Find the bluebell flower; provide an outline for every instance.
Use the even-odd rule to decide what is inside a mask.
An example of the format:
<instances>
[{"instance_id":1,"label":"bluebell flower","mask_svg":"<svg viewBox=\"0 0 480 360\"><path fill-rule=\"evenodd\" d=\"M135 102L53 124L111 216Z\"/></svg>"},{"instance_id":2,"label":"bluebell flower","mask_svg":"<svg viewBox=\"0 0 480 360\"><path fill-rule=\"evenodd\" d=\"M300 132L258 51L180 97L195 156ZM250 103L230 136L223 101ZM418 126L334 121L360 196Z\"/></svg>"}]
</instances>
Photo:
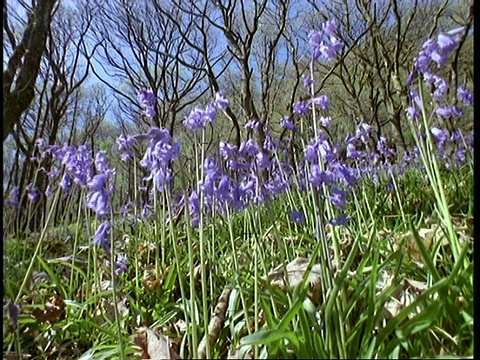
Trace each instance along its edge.
<instances>
[{"instance_id":1,"label":"bluebell flower","mask_svg":"<svg viewBox=\"0 0 480 360\"><path fill-rule=\"evenodd\" d=\"M196 131L194 130L202 129L204 126L203 110L196 108L195 109L191 111L189 115L185 119L183 123L186 128L191 131Z\"/></svg>"},{"instance_id":2,"label":"bluebell flower","mask_svg":"<svg viewBox=\"0 0 480 360\"><path fill-rule=\"evenodd\" d=\"M322 33L318 31L314 30L310 30L309 34L308 35L310 45L311 45L316 48L317 47L319 47L322 41L323 37Z\"/></svg>"},{"instance_id":3,"label":"bluebell flower","mask_svg":"<svg viewBox=\"0 0 480 360\"><path fill-rule=\"evenodd\" d=\"M347 201L347 194L345 191L335 187L331 190L332 195L329 198L330 202L338 209L341 210L346 205Z\"/></svg>"},{"instance_id":4,"label":"bluebell flower","mask_svg":"<svg viewBox=\"0 0 480 360\"><path fill-rule=\"evenodd\" d=\"M237 147L226 142L222 141L220 141L219 146L219 152L222 157L226 160L232 159L237 150Z\"/></svg>"},{"instance_id":5,"label":"bluebell flower","mask_svg":"<svg viewBox=\"0 0 480 360\"><path fill-rule=\"evenodd\" d=\"M333 218L329 221L330 223L331 224L335 226L348 225L350 219L347 215L343 214L341 214L341 215L335 218Z\"/></svg>"},{"instance_id":6,"label":"bluebell flower","mask_svg":"<svg viewBox=\"0 0 480 360\"><path fill-rule=\"evenodd\" d=\"M280 122L281 127L286 128L292 131L297 132L297 128L295 126L291 121L291 119L287 116L285 117L283 117Z\"/></svg>"},{"instance_id":7,"label":"bluebell flower","mask_svg":"<svg viewBox=\"0 0 480 360\"><path fill-rule=\"evenodd\" d=\"M109 222L103 222L98 228L93 237L93 244L97 246L101 246L107 253L110 253L109 235L109 231L111 228L111 226Z\"/></svg>"},{"instance_id":8,"label":"bluebell flower","mask_svg":"<svg viewBox=\"0 0 480 360\"><path fill-rule=\"evenodd\" d=\"M302 76L302 81L305 88L310 89L311 85L315 82L314 81L311 77L303 75Z\"/></svg>"},{"instance_id":9,"label":"bluebell flower","mask_svg":"<svg viewBox=\"0 0 480 360\"><path fill-rule=\"evenodd\" d=\"M322 24L322 29L324 33L331 37L337 35L337 25L335 20L330 20L332 21L326 21L326 22Z\"/></svg>"},{"instance_id":10,"label":"bluebell flower","mask_svg":"<svg viewBox=\"0 0 480 360\"><path fill-rule=\"evenodd\" d=\"M458 100L463 102L465 106L469 106L467 107L473 106L473 95L467 90L464 87L460 86L457 89L457 98Z\"/></svg>"},{"instance_id":11,"label":"bluebell flower","mask_svg":"<svg viewBox=\"0 0 480 360\"><path fill-rule=\"evenodd\" d=\"M254 119L247 121L244 127L245 129L249 129L252 130L256 129L260 126L260 122L257 120Z\"/></svg>"},{"instance_id":12,"label":"bluebell flower","mask_svg":"<svg viewBox=\"0 0 480 360\"><path fill-rule=\"evenodd\" d=\"M219 110L226 110L229 106L229 101L221 91L220 91L215 94L214 106Z\"/></svg>"},{"instance_id":13,"label":"bluebell flower","mask_svg":"<svg viewBox=\"0 0 480 360\"><path fill-rule=\"evenodd\" d=\"M332 172L328 170L324 171L320 169L319 165L314 165L310 166L309 182L313 185L319 188L322 184L326 183L325 184L329 185L333 183L334 179Z\"/></svg>"},{"instance_id":14,"label":"bluebell flower","mask_svg":"<svg viewBox=\"0 0 480 360\"><path fill-rule=\"evenodd\" d=\"M140 90L140 91L138 95L138 101L140 105L141 106L145 108L154 106L156 102L156 96L154 92L150 89L146 90Z\"/></svg>"},{"instance_id":15,"label":"bluebell flower","mask_svg":"<svg viewBox=\"0 0 480 360\"><path fill-rule=\"evenodd\" d=\"M328 110L329 108L330 103L329 99L327 95L321 95L321 96L310 99L309 102L316 105L320 106L322 110Z\"/></svg>"},{"instance_id":16,"label":"bluebell flower","mask_svg":"<svg viewBox=\"0 0 480 360\"><path fill-rule=\"evenodd\" d=\"M123 254L118 254L117 257L117 259L114 265L115 267L115 273L117 277L127 270L127 260L125 255Z\"/></svg>"},{"instance_id":17,"label":"bluebell flower","mask_svg":"<svg viewBox=\"0 0 480 360\"><path fill-rule=\"evenodd\" d=\"M320 115L319 121L322 126L327 127L329 126L332 120L330 116L325 116L327 117L321 116Z\"/></svg>"},{"instance_id":18,"label":"bluebell flower","mask_svg":"<svg viewBox=\"0 0 480 360\"><path fill-rule=\"evenodd\" d=\"M11 300L9 300L7 307L9 316L12 320L12 324L14 329L16 330L18 325L18 317L20 310L20 306L16 304Z\"/></svg>"},{"instance_id":19,"label":"bluebell flower","mask_svg":"<svg viewBox=\"0 0 480 360\"><path fill-rule=\"evenodd\" d=\"M293 104L293 113L301 116L305 116L305 115L309 114L310 110L306 101L300 101Z\"/></svg>"},{"instance_id":20,"label":"bluebell flower","mask_svg":"<svg viewBox=\"0 0 480 360\"><path fill-rule=\"evenodd\" d=\"M295 210L291 210L290 212L289 210L289 215L292 221L298 224L304 223L306 219L305 220L305 215L301 212Z\"/></svg>"},{"instance_id":21,"label":"bluebell flower","mask_svg":"<svg viewBox=\"0 0 480 360\"><path fill-rule=\"evenodd\" d=\"M104 215L109 213L110 209L108 205L108 196L105 190L101 188L101 190L94 191L88 194L87 197L87 207L93 210L96 214L100 215Z\"/></svg>"},{"instance_id":22,"label":"bluebell flower","mask_svg":"<svg viewBox=\"0 0 480 360\"><path fill-rule=\"evenodd\" d=\"M436 127L432 127L430 130L434 141L444 143L448 138L449 137L448 130L442 130Z\"/></svg>"},{"instance_id":23,"label":"bluebell flower","mask_svg":"<svg viewBox=\"0 0 480 360\"><path fill-rule=\"evenodd\" d=\"M27 194L29 201L34 202L36 202L39 198L41 193L36 185L32 183L29 183L26 188Z\"/></svg>"}]
</instances>

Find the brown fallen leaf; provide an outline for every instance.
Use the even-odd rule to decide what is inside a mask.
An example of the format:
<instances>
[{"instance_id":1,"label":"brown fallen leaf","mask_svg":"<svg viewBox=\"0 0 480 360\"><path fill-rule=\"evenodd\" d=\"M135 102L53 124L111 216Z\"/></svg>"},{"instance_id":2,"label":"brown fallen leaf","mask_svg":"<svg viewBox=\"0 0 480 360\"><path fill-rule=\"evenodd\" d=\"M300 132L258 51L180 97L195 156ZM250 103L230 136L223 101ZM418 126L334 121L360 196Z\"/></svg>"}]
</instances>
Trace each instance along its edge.
<instances>
[{"instance_id":1,"label":"brown fallen leaf","mask_svg":"<svg viewBox=\"0 0 480 360\"><path fill-rule=\"evenodd\" d=\"M178 355L174 349L174 344L169 337L161 334L159 330L153 330L147 327L141 327L138 331L137 335L134 338L134 343L142 352L140 356L143 359L162 360L179 359Z\"/></svg>"},{"instance_id":2,"label":"brown fallen leaf","mask_svg":"<svg viewBox=\"0 0 480 360\"><path fill-rule=\"evenodd\" d=\"M142 282L143 286L150 292L154 292L155 291L162 285L163 279L158 279L156 275L156 270L154 265L149 265L144 271L144 278Z\"/></svg>"},{"instance_id":3,"label":"brown fallen leaf","mask_svg":"<svg viewBox=\"0 0 480 360\"><path fill-rule=\"evenodd\" d=\"M48 322L52 324L57 322L65 318L65 304L62 298L57 295L55 295L49 299L45 305L45 310L35 309L33 310L32 315L38 320L43 323Z\"/></svg>"},{"instance_id":4,"label":"brown fallen leaf","mask_svg":"<svg viewBox=\"0 0 480 360\"><path fill-rule=\"evenodd\" d=\"M309 264L310 260L306 258L298 257L286 265L287 279L291 289L295 289L302 281ZM319 304L321 295L322 268L320 264L314 264L308 276L306 284L309 286L309 296L314 304ZM286 291L287 286L286 285L283 267L279 267L268 274L268 278L271 284L280 288L281 290Z\"/></svg>"},{"instance_id":5,"label":"brown fallen leaf","mask_svg":"<svg viewBox=\"0 0 480 360\"><path fill-rule=\"evenodd\" d=\"M419 295L425 292L428 288L427 283L422 281L419 281L411 279L404 279L397 287L395 292L385 304L384 307L384 316L386 320L392 319L393 318L406 307L415 301ZM422 310L417 307L408 316L408 318L412 318Z\"/></svg>"}]
</instances>

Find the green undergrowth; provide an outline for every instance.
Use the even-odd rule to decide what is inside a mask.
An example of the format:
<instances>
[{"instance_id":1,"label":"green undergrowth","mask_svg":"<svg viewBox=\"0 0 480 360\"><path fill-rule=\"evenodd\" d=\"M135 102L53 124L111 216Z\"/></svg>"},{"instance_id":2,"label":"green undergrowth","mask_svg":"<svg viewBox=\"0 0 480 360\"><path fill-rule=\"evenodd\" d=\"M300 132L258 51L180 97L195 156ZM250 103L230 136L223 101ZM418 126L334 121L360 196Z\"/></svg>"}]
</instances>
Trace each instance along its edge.
<instances>
[{"instance_id":1,"label":"green undergrowth","mask_svg":"<svg viewBox=\"0 0 480 360\"><path fill-rule=\"evenodd\" d=\"M221 295L228 289L228 297L222 321L207 351L210 358L247 355L256 358L377 358L468 357L473 355L473 170L467 166L454 170L442 169L442 177L454 229L461 247L457 258L453 256L448 232L436 209L435 198L425 178L414 171L397 178L395 189L388 179L380 179L378 184L366 179L355 189L346 211L352 217L347 227L326 226L327 242L331 242L335 232L339 246L340 263L332 265L330 277L335 280L328 289L321 280L313 278L294 288L278 286L270 275L274 269L280 271L297 258L311 259L320 248L309 215L305 223L295 224L287 215L293 204L309 213L315 211L303 193L289 193L261 207L253 206L238 214L218 215L204 221L202 239L204 246L203 263L200 248L200 232L189 228L183 220L173 226L147 221L138 221L135 226L119 221L114 226L113 239L115 252L126 254L128 269L115 279L115 298L108 255L90 244L95 225L86 228L80 223L48 228L40 250L34 256L40 233L7 237L4 242L4 307L11 298L21 307L16 330L10 317L4 324L4 352L30 355L37 359L66 358L96 359L141 356L138 333L145 327L170 340L170 351L184 358L197 358L201 339L205 333ZM119 336L124 348L119 349Z\"/></svg>"}]
</instances>

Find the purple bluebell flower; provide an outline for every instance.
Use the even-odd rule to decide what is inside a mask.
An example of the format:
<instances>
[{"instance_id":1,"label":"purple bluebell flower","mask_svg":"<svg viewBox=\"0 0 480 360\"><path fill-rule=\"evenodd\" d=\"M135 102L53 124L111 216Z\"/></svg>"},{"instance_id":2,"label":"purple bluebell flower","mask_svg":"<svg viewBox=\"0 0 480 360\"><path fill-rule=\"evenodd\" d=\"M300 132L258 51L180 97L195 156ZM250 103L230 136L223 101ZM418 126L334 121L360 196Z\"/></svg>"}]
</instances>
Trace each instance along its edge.
<instances>
[{"instance_id":1,"label":"purple bluebell flower","mask_svg":"<svg viewBox=\"0 0 480 360\"><path fill-rule=\"evenodd\" d=\"M336 179L342 181L348 189L355 187L359 177L355 170L356 169L351 168L340 162L336 161L330 164L331 171L336 174ZM378 156L378 154L375 155Z\"/></svg>"},{"instance_id":2,"label":"purple bluebell flower","mask_svg":"<svg viewBox=\"0 0 480 360\"><path fill-rule=\"evenodd\" d=\"M36 185L32 183L29 183L26 188L27 194L29 201L34 202L36 202L39 198L41 193Z\"/></svg>"},{"instance_id":3,"label":"purple bluebell flower","mask_svg":"<svg viewBox=\"0 0 480 360\"><path fill-rule=\"evenodd\" d=\"M155 107L148 107L144 109L144 115L149 119L151 119L155 117L156 116L156 112L154 108Z\"/></svg>"},{"instance_id":4,"label":"purple bluebell flower","mask_svg":"<svg viewBox=\"0 0 480 360\"><path fill-rule=\"evenodd\" d=\"M315 82L314 81L311 77L303 75L302 78L303 84L305 88L310 89L311 85Z\"/></svg>"},{"instance_id":5,"label":"purple bluebell flower","mask_svg":"<svg viewBox=\"0 0 480 360\"><path fill-rule=\"evenodd\" d=\"M154 106L157 100L155 93L150 89L146 90L140 90L140 91L138 95L138 101L140 105L141 106L145 108Z\"/></svg>"},{"instance_id":6,"label":"purple bluebell flower","mask_svg":"<svg viewBox=\"0 0 480 360\"><path fill-rule=\"evenodd\" d=\"M407 115L413 120L419 119L418 118L419 116L418 112L414 106L408 106L406 109Z\"/></svg>"},{"instance_id":7,"label":"purple bluebell flower","mask_svg":"<svg viewBox=\"0 0 480 360\"><path fill-rule=\"evenodd\" d=\"M457 90L457 98L458 100L463 102L465 106L469 107L472 106L473 106L473 95L467 90L464 88L465 87L459 86Z\"/></svg>"},{"instance_id":8,"label":"purple bluebell flower","mask_svg":"<svg viewBox=\"0 0 480 360\"><path fill-rule=\"evenodd\" d=\"M450 36L440 33L437 37L437 43L438 45L444 52L449 53L453 51L457 45L457 44Z\"/></svg>"},{"instance_id":9,"label":"purple bluebell flower","mask_svg":"<svg viewBox=\"0 0 480 360\"><path fill-rule=\"evenodd\" d=\"M418 75L418 72L414 65L413 71L408 75L406 83L407 87L411 87L411 86Z\"/></svg>"},{"instance_id":10,"label":"purple bluebell flower","mask_svg":"<svg viewBox=\"0 0 480 360\"><path fill-rule=\"evenodd\" d=\"M281 143L279 139L274 139L268 131L265 132L265 137L263 145L263 148L268 151L273 152L277 151L281 145Z\"/></svg>"},{"instance_id":11,"label":"purple bluebell flower","mask_svg":"<svg viewBox=\"0 0 480 360\"><path fill-rule=\"evenodd\" d=\"M303 213L296 210L290 210L289 213L290 219L297 224L300 224L305 222L305 216Z\"/></svg>"},{"instance_id":12,"label":"purple bluebell flower","mask_svg":"<svg viewBox=\"0 0 480 360\"><path fill-rule=\"evenodd\" d=\"M354 144L350 143L348 145L347 143L346 154L347 158L349 158L358 159L360 156L359 152L356 149Z\"/></svg>"},{"instance_id":13,"label":"purple bluebell flower","mask_svg":"<svg viewBox=\"0 0 480 360\"><path fill-rule=\"evenodd\" d=\"M165 190L165 186L171 181L172 177L172 173L171 169L164 167L158 167L160 168L153 169L151 175L154 184L156 189L161 192Z\"/></svg>"},{"instance_id":14,"label":"purple bluebell flower","mask_svg":"<svg viewBox=\"0 0 480 360\"><path fill-rule=\"evenodd\" d=\"M170 182L172 177L172 173L170 167L170 162L175 160L178 158L180 151L180 144L173 141L168 130L157 128L151 128L147 134L142 134L134 136L138 140L149 140L149 145L140 163L140 165L150 171L150 175L144 179L145 181L153 180L155 187L158 191L163 191Z\"/></svg>"},{"instance_id":15,"label":"purple bluebell flower","mask_svg":"<svg viewBox=\"0 0 480 360\"><path fill-rule=\"evenodd\" d=\"M464 149L459 149L455 154L454 159L457 164L457 165L461 165L465 163L466 157L466 150Z\"/></svg>"},{"instance_id":16,"label":"purple bluebell flower","mask_svg":"<svg viewBox=\"0 0 480 360\"><path fill-rule=\"evenodd\" d=\"M342 41L338 38L333 36L331 37L330 38L330 47L329 45L330 50L334 52L334 56L330 58L332 59L337 56L335 55L340 52L344 45Z\"/></svg>"},{"instance_id":17,"label":"purple bluebell flower","mask_svg":"<svg viewBox=\"0 0 480 360\"><path fill-rule=\"evenodd\" d=\"M308 104L308 102L304 101L300 101L293 104L293 113L298 115L303 116L308 115L310 111Z\"/></svg>"},{"instance_id":18,"label":"purple bluebell flower","mask_svg":"<svg viewBox=\"0 0 480 360\"><path fill-rule=\"evenodd\" d=\"M338 209L341 210L346 205L347 201L347 192L341 189L334 187L331 191L332 195L329 198L330 202Z\"/></svg>"},{"instance_id":19,"label":"purple bluebell flower","mask_svg":"<svg viewBox=\"0 0 480 360\"><path fill-rule=\"evenodd\" d=\"M326 21L326 22L322 24L322 29L325 34L331 37L337 35L337 25L335 20L330 20L332 21Z\"/></svg>"},{"instance_id":20,"label":"purple bluebell flower","mask_svg":"<svg viewBox=\"0 0 480 360\"><path fill-rule=\"evenodd\" d=\"M216 114L217 110L214 105L215 104L209 103L205 108L205 109L203 112L203 116L204 124L211 123L216 119Z\"/></svg>"},{"instance_id":21,"label":"purple bluebell flower","mask_svg":"<svg viewBox=\"0 0 480 360\"><path fill-rule=\"evenodd\" d=\"M260 126L260 122L257 120L254 119L247 121L244 127L246 128L244 129L248 129L252 130L256 129Z\"/></svg>"},{"instance_id":22,"label":"purple bluebell flower","mask_svg":"<svg viewBox=\"0 0 480 360\"><path fill-rule=\"evenodd\" d=\"M314 30L310 30L308 36L310 44L311 45L314 47L319 47L322 41L322 39L323 37L321 32Z\"/></svg>"},{"instance_id":23,"label":"purple bluebell flower","mask_svg":"<svg viewBox=\"0 0 480 360\"><path fill-rule=\"evenodd\" d=\"M51 197L53 193L52 186L51 184L48 184L47 188L46 186L45 195L48 199L49 198Z\"/></svg>"},{"instance_id":24,"label":"purple bluebell flower","mask_svg":"<svg viewBox=\"0 0 480 360\"><path fill-rule=\"evenodd\" d=\"M321 95L321 96L310 99L310 103L320 106L322 110L328 110L329 108L330 103L329 99L327 95Z\"/></svg>"},{"instance_id":25,"label":"purple bluebell flower","mask_svg":"<svg viewBox=\"0 0 480 360\"><path fill-rule=\"evenodd\" d=\"M213 104L218 110L222 110L222 111L226 110L229 106L229 101L221 91L220 91L215 94L215 99Z\"/></svg>"},{"instance_id":26,"label":"purple bluebell flower","mask_svg":"<svg viewBox=\"0 0 480 360\"><path fill-rule=\"evenodd\" d=\"M149 119L152 119L156 114L155 109L154 107L157 100L155 93L151 90L141 90L138 95L138 101L143 110L144 115Z\"/></svg>"},{"instance_id":27,"label":"purple bluebell flower","mask_svg":"<svg viewBox=\"0 0 480 360\"><path fill-rule=\"evenodd\" d=\"M280 122L281 127L286 128L294 132L297 132L297 128L295 126L291 121L290 117L286 116L287 117L283 117Z\"/></svg>"},{"instance_id":28,"label":"purple bluebell flower","mask_svg":"<svg viewBox=\"0 0 480 360\"><path fill-rule=\"evenodd\" d=\"M382 154L388 157L389 156L395 156L395 151L392 149L388 147L387 140L385 137L381 136L378 141L377 144L377 150Z\"/></svg>"},{"instance_id":29,"label":"purple bluebell flower","mask_svg":"<svg viewBox=\"0 0 480 360\"><path fill-rule=\"evenodd\" d=\"M317 164L318 162L318 155L317 151L316 142L311 141L310 143L305 146L304 153L304 159L312 164Z\"/></svg>"},{"instance_id":30,"label":"purple bluebell flower","mask_svg":"<svg viewBox=\"0 0 480 360\"><path fill-rule=\"evenodd\" d=\"M246 141L242 141L239 148L238 153L242 156L246 156L250 155L251 156L255 156L260 150L259 146L257 144L254 139L250 138Z\"/></svg>"},{"instance_id":31,"label":"purple bluebell flower","mask_svg":"<svg viewBox=\"0 0 480 360\"><path fill-rule=\"evenodd\" d=\"M121 134L116 140L117 147L119 151L123 151L128 152L135 142L135 137L134 137L130 135Z\"/></svg>"},{"instance_id":32,"label":"purple bluebell flower","mask_svg":"<svg viewBox=\"0 0 480 360\"><path fill-rule=\"evenodd\" d=\"M372 129L372 127L368 124L362 122L357 128L356 131L355 138L359 140L363 143L366 144L370 138Z\"/></svg>"},{"instance_id":33,"label":"purple bluebell flower","mask_svg":"<svg viewBox=\"0 0 480 360\"><path fill-rule=\"evenodd\" d=\"M185 118L184 122L184 125L188 130L193 131L203 128L205 124L204 123L203 110L196 108L190 112L189 116Z\"/></svg>"},{"instance_id":34,"label":"purple bluebell flower","mask_svg":"<svg viewBox=\"0 0 480 360\"><path fill-rule=\"evenodd\" d=\"M18 325L18 317L20 310L20 306L16 304L11 300L10 299L7 306L9 315L12 320L12 324L14 329L16 330Z\"/></svg>"},{"instance_id":35,"label":"purple bluebell flower","mask_svg":"<svg viewBox=\"0 0 480 360\"><path fill-rule=\"evenodd\" d=\"M94 191L98 191L104 188L105 185L108 178L109 177L105 174L100 174L96 175L87 182L87 186L92 190Z\"/></svg>"},{"instance_id":36,"label":"purple bluebell flower","mask_svg":"<svg viewBox=\"0 0 480 360\"><path fill-rule=\"evenodd\" d=\"M108 205L108 196L105 190L101 188L101 190L94 191L88 194L87 197L87 207L93 210L96 214L100 215L104 215L109 213L110 209Z\"/></svg>"},{"instance_id":37,"label":"purple bluebell flower","mask_svg":"<svg viewBox=\"0 0 480 360\"><path fill-rule=\"evenodd\" d=\"M313 185L317 187L319 187L323 184L325 184L329 185L333 183L334 179L332 172L328 170L324 171L320 169L319 165L315 165L310 166L309 182Z\"/></svg>"},{"instance_id":38,"label":"purple bluebell flower","mask_svg":"<svg viewBox=\"0 0 480 360\"><path fill-rule=\"evenodd\" d=\"M117 277L127 270L127 260L125 255L123 254L118 254L117 257L117 259L114 265L115 267L115 273Z\"/></svg>"},{"instance_id":39,"label":"purple bluebell flower","mask_svg":"<svg viewBox=\"0 0 480 360\"><path fill-rule=\"evenodd\" d=\"M55 167L53 167L47 174L48 179L50 179L51 180L56 178L60 173L60 171Z\"/></svg>"},{"instance_id":40,"label":"purple bluebell flower","mask_svg":"<svg viewBox=\"0 0 480 360\"><path fill-rule=\"evenodd\" d=\"M153 216L154 215L154 211L152 205L148 203L145 203L142 209L141 217L145 220L146 220Z\"/></svg>"},{"instance_id":41,"label":"purple bluebell flower","mask_svg":"<svg viewBox=\"0 0 480 360\"><path fill-rule=\"evenodd\" d=\"M448 89L448 84L445 80L440 77L435 75L434 80L435 90L433 94L433 98L436 100L440 100L444 98L444 96Z\"/></svg>"},{"instance_id":42,"label":"purple bluebell flower","mask_svg":"<svg viewBox=\"0 0 480 360\"><path fill-rule=\"evenodd\" d=\"M424 73L429 71L429 67L431 60L430 56L429 56L422 51L415 59L414 57L414 65L417 70L421 73Z\"/></svg>"},{"instance_id":43,"label":"purple bluebell flower","mask_svg":"<svg viewBox=\"0 0 480 360\"><path fill-rule=\"evenodd\" d=\"M450 138L451 141L454 142L461 140L462 136L460 131L453 131Z\"/></svg>"},{"instance_id":44,"label":"purple bluebell flower","mask_svg":"<svg viewBox=\"0 0 480 360\"><path fill-rule=\"evenodd\" d=\"M442 68L447 62L448 58L448 53L442 52L443 53L439 53L437 50L433 50L430 55L431 60L435 62L436 63L438 68Z\"/></svg>"},{"instance_id":45,"label":"purple bluebell flower","mask_svg":"<svg viewBox=\"0 0 480 360\"><path fill-rule=\"evenodd\" d=\"M268 155L266 155L263 151L259 151L255 156L256 159L255 159L258 169L262 170L265 169L269 168L271 162L270 161Z\"/></svg>"},{"instance_id":46,"label":"purple bluebell flower","mask_svg":"<svg viewBox=\"0 0 480 360\"><path fill-rule=\"evenodd\" d=\"M335 226L339 226L343 225L345 226L349 224L350 219L347 215L343 214L341 214L341 215L337 217L332 219L328 222L331 222L329 223Z\"/></svg>"},{"instance_id":47,"label":"purple bluebell flower","mask_svg":"<svg viewBox=\"0 0 480 360\"><path fill-rule=\"evenodd\" d=\"M443 118L447 118L451 117L460 118L463 114L461 110L458 106L446 106L442 107L438 107L435 111L435 113L439 116Z\"/></svg>"},{"instance_id":48,"label":"purple bluebell flower","mask_svg":"<svg viewBox=\"0 0 480 360\"><path fill-rule=\"evenodd\" d=\"M319 121L322 126L327 127L329 126L332 120L330 116L325 116L327 117L321 116L320 115Z\"/></svg>"},{"instance_id":49,"label":"purple bluebell flower","mask_svg":"<svg viewBox=\"0 0 480 360\"><path fill-rule=\"evenodd\" d=\"M103 173L107 172L109 169L108 164L107 166L106 152L104 151L98 151L96 154L94 163L97 171Z\"/></svg>"},{"instance_id":50,"label":"purple bluebell flower","mask_svg":"<svg viewBox=\"0 0 480 360\"><path fill-rule=\"evenodd\" d=\"M331 60L335 59L337 55L337 49L342 47L341 43L337 43L335 44L329 45L323 42L322 42L320 46L318 48L320 55L330 61ZM315 55L319 56L316 54L315 54Z\"/></svg>"},{"instance_id":51,"label":"purple bluebell flower","mask_svg":"<svg viewBox=\"0 0 480 360\"><path fill-rule=\"evenodd\" d=\"M317 145L317 149L319 153L323 160L327 162L331 161L335 159L337 154L337 149L331 145L329 141L325 139L326 140L321 140Z\"/></svg>"},{"instance_id":52,"label":"purple bluebell flower","mask_svg":"<svg viewBox=\"0 0 480 360\"><path fill-rule=\"evenodd\" d=\"M109 222L103 222L98 228L93 237L93 244L97 246L101 246L107 253L110 253L109 234L109 232L111 228L111 226Z\"/></svg>"},{"instance_id":53,"label":"purple bluebell flower","mask_svg":"<svg viewBox=\"0 0 480 360\"><path fill-rule=\"evenodd\" d=\"M126 152L122 152L120 155L120 159L122 162L126 162L130 160L132 157L130 153Z\"/></svg>"},{"instance_id":54,"label":"purple bluebell flower","mask_svg":"<svg viewBox=\"0 0 480 360\"><path fill-rule=\"evenodd\" d=\"M231 182L228 176L224 175L223 175L220 180L218 184L218 186L216 190L216 196L219 200L223 202L227 201L231 199L231 188L232 190Z\"/></svg>"},{"instance_id":55,"label":"purple bluebell flower","mask_svg":"<svg viewBox=\"0 0 480 360\"><path fill-rule=\"evenodd\" d=\"M430 130L432 135L432 138L437 142L443 143L448 139L449 135L447 130L442 130L438 128L434 127L433 126Z\"/></svg>"},{"instance_id":56,"label":"purple bluebell flower","mask_svg":"<svg viewBox=\"0 0 480 360\"><path fill-rule=\"evenodd\" d=\"M237 148L236 146L223 141L222 140L219 144L219 152L222 157L226 160L230 159L233 157L237 150Z\"/></svg>"}]
</instances>

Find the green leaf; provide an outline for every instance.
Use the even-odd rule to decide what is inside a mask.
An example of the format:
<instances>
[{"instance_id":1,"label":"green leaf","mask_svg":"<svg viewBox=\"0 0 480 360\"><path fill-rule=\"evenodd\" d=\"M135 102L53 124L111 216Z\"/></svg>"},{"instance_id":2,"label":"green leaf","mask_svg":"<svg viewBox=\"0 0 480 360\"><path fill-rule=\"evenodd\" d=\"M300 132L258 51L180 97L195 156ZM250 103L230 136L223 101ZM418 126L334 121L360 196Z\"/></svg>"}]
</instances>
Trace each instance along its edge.
<instances>
[{"instance_id":1,"label":"green leaf","mask_svg":"<svg viewBox=\"0 0 480 360\"><path fill-rule=\"evenodd\" d=\"M43 269L48 275L57 288L61 293L62 298L64 299L68 297L65 288L56 274L50 266L38 256L37 257L37 258L40 264Z\"/></svg>"},{"instance_id":2,"label":"green leaf","mask_svg":"<svg viewBox=\"0 0 480 360\"><path fill-rule=\"evenodd\" d=\"M267 330L261 330L251 335L245 337L240 340L240 346L249 345L269 345L276 342L286 339L296 348L300 347L299 346L299 341L297 335L293 332L286 332L282 330L278 329L271 329Z\"/></svg>"}]
</instances>

